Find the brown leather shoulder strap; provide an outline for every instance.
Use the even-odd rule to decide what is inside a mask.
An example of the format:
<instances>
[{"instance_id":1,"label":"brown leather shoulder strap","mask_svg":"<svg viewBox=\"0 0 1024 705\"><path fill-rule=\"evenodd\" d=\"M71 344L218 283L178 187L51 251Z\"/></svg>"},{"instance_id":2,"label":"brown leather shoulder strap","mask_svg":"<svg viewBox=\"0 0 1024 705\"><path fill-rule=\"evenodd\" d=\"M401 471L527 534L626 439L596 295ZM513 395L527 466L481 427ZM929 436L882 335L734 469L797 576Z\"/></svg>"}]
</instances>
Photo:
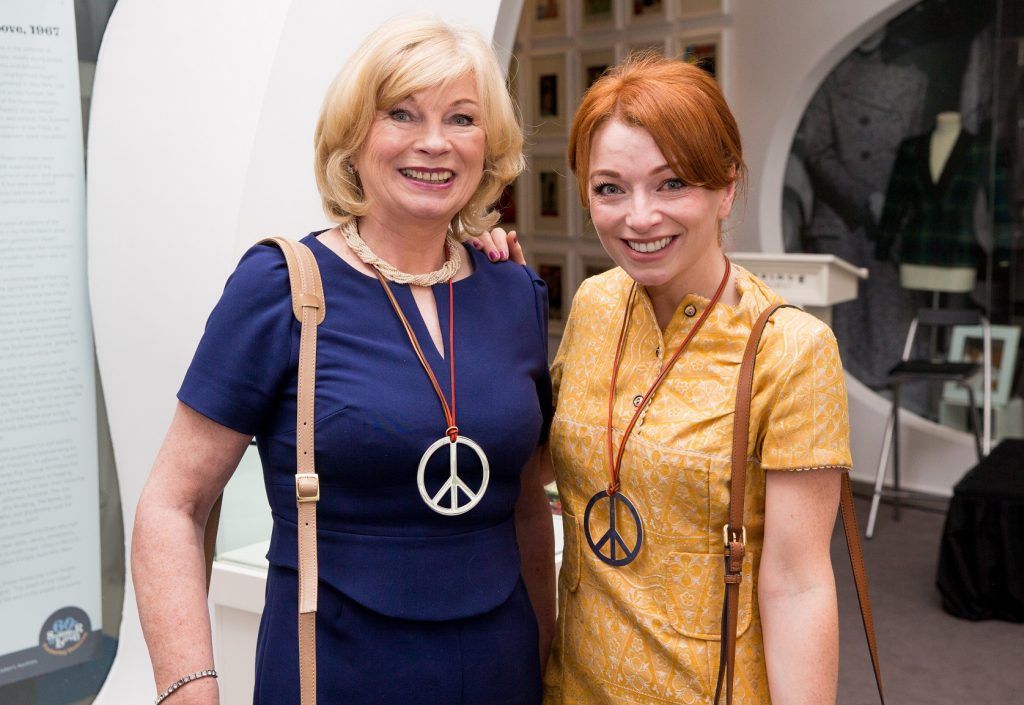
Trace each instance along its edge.
<instances>
[{"instance_id":1,"label":"brown leather shoulder strap","mask_svg":"<svg viewBox=\"0 0 1024 705\"><path fill-rule=\"evenodd\" d=\"M731 468L729 520L723 531L725 566L725 596L723 608L719 668L714 703L719 703L724 680L726 688L726 704L732 705L739 601L739 586L742 580L742 566L746 540L745 528L743 524L745 496L746 464L748 450L753 381L757 350L764 330L770 317L781 308L798 308L787 304L777 304L765 310L754 323L742 358L735 404ZM848 472L843 470L841 498L842 517L865 631L881 703L884 705L883 689L867 583Z\"/></svg>"},{"instance_id":2,"label":"brown leather shoulder strap","mask_svg":"<svg viewBox=\"0 0 1024 705\"><path fill-rule=\"evenodd\" d=\"M296 435L296 496L298 517L299 619L298 629L300 672L300 705L316 705L316 686L315 615L317 607L318 568L317 561L316 505L321 495L314 462L314 413L317 327L325 319L326 307L319 269L312 251L302 243L282 237L263 239L260 244L274 245L281 250L287 262L293 313L301 324L298 372ZM213 553L222 497L218 497L207 523L204 543L207 565L207 590L212 570Z\"/></svg>"},{"instance_id":3,"label":"brown leather shoulder strap","mask_svg":"<svg viewBox=\"0 0 1024 705\"><path fill-rule=\"evenodd\" d=\"M871 659L880 701L884 705L884 693L871 606L866 570L864 566L862 548L854 504L849 472L844 471L842 477L841 500L841 512L846 540L866 638Z\"/></svg>"}]
</instances>

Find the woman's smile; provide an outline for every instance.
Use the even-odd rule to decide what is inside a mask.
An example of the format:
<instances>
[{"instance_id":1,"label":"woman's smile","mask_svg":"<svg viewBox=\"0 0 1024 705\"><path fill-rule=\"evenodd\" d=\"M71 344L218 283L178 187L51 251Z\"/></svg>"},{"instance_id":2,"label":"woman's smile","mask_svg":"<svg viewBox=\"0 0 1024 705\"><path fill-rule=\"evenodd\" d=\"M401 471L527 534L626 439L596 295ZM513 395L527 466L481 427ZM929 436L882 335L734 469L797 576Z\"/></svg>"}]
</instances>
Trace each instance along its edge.
<instances>
[{"instance_id":1,"label":"woman's smile","mask_svg":"<svg viewBox=\"0 0 1024 705\"><path fill-rule=\"evenodd\" d=\"M455 173L449 169L437 168L412 167L399 169L400 173L409 180L419 185L427 185L435 188L440 187L447 187L451 185L455 177Z\"/></svg>"},{"instance_id":2,"label":"woman's smile","mask_svg":"<svg viewBox=\"0 0 1024 705\"><path fill-rule=\"evenodd\" d=\"M678 236L672 235L652 240L641 240L635 239L623 240L624 244L634 253L640 255L656 255L660 254L671 244L676 240Z\"/></svg>"}]
</instances>

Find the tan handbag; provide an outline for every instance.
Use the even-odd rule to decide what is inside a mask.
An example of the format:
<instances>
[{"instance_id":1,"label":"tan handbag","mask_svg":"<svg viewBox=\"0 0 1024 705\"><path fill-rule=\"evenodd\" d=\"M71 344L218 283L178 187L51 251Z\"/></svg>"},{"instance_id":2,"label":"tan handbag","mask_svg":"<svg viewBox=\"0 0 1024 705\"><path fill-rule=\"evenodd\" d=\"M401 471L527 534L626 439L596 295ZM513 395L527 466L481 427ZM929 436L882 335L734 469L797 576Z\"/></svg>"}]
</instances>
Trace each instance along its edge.
<instances>
[{"instance_id":1,"label":"tan handbag","mask_svg":"<svg viewBox=\"0 0 1024 705\"><path fill-rule=\"evenodd\" d=\"M725 595L722 620L720 658L714 704L718 705L724 680L726 687L726 704L732 705L740 584L743 578L742 567L745 548L745 532L743 524L746 465L754 368L757 347L769 318L780 308L798 308L784 304L778 304L764 311L754 324L743 355L735 404L732 450L729 521L723 530L725 565ZM880 700L885 705L868 587L848 470L842 472L841 501L841 512L862 618Z\"/></svg>"},{"instance_id":2,"label":"tan handbag","mask_svg":"<svg viewBox=\"0 0 1024 705\"><path fill-rule=\"evenodd\" d=\"M314 464L314 400L317 327L326 318L325 302L319 270L312 252L305 244L292 240L278 237L265 239L259 243L278 247L284 254L288 267L293 313L301 324L298 375L296 436L297 470L295 477L298 518L298 568L299 590L298 625L300 688L300 705L316 705L316 621L318 576L317 557L316 505L320 498L319 483ZM207 521L204 537L207 591L209 586L222 501L222 495L214 503Z\"/></svg>"}]
</instances>

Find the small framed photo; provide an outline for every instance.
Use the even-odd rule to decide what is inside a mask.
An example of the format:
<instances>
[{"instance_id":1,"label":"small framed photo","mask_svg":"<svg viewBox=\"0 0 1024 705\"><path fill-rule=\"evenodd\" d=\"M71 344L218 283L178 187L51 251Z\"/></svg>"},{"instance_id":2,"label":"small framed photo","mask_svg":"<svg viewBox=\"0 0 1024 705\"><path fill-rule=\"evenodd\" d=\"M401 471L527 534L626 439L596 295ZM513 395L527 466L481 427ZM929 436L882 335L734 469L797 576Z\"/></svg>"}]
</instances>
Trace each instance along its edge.
<instances>
[{"instance_id":1,"label":"small framed photo","mask_svg":"<svg viewBox=\"0 0 1024 705\"><path fill-rule=\"evenodd\" d=\"M535 247L535 251L531 258L533 268L547 286L549 307L549 326L560 330L568 313L568 264L566 255L560 252L548 251Z\"/></svg>"},{"instance_id":2,"label":"small framed photo","mask_svg":"<svg viewBox=\"0 0 1024 705\"><path fill-rule=\"evenodd\" d=\"M614 0L581 0L580 5L580 26L584 29L606 29L614 26Z\"/></svg>"},{"instance_id":3,"label":"small framed photo","mask_svg":"<svg viewBox=\"0 0 1024 705\"><path fill-rule=\"evenodd\" d=\"M1017 326L993 325L989 327L991 332L992 400L993 405L1004 405L1008 403L1012 389L1020 340L1021 329ZM954 326L950 344L949 357L951 361L978 363L980 367L984 365L984 347L983 330L981 326ZM960 386L953 383L946 383L943 392L943 400L966 405L968 401L967 392ZM979 407L983 402L983 374L980 370L971 383L975 397L975 402Z\"/></svg>"},{"instance_id":4,"label":"small framed photo","mask_svg":"<svg viewBox=\"0 0 1024 705\"><path fill-rule=\"evenodd\" d=\"M568 224L568 201L567 197L568 167L563 159L555 157L542 157L534 156L531 160L531 171L533 187L532 199L533 207L533 231L545 234L566 236Z\"/></svg>"},{"instance_id":5,"label":"small framed photo","mask_svg":"<svg viewBox=\"0 0 1024 705\"><path fill-rule=\"evenodd\" d=\"M524 9L530 23L531 33L535 35L563 35L567 33L566 16L566 0L528 0Z\"/></svg>"},{"instance_id":6,"label":"small framed photo","mask_svg":"<svg viewBox=\"0 0 1024 705\"><path fill-rule=\"evenodd\" d=\"M679 37L679 55L683 60L691 62L704 70L721 83L720 72L721 68L719 59L721 40L721 35L690 36Z\"/></svg>"},{"instance_id":7,"label":"small framed photo","mask_svg":"<svg viewBox=\"0 0 1024 705\"><path fill-rule=\"evenodd\" d=\"M663 0L626 0L627 6L627 19L629 23L634 24L640 22L654 21L666 19L666 2Z\"/></svg>"},{"instance_id":8,"label":"small framed photo","mask_svg":"<svg viewBox=\"0 0 1024 705\"><path fill-rule=\"evenodd\" d=\"M676 17L681 18L686 18L702 16L713 14L721 14L723 11L723 0L676 0Z\"/></svg>"},{"instance_id":9,"label":"small framed photo","mask_svg":"<svg viewBox=\"0 0 1024 705\"><path fill-rule=\"evenodd\" d=\"M566 55L561 53L555 54L536 55L531 61L531 86L532 96L531 127L536 129L539 136L564 136L568 118Z\"/></svg>"},{"instance_id":10,"label":"small framed photo","mask_svg":"<svg viewBox=\"0 0 1024 705\"><path fill-rule=\"evenodd\" d=\"M595 81L609 68L615 64L613 49L604 50L584 51L579 53L579 68L580 74L579 78L580 94L580 99Z\"/></svg>"}]
</instances>

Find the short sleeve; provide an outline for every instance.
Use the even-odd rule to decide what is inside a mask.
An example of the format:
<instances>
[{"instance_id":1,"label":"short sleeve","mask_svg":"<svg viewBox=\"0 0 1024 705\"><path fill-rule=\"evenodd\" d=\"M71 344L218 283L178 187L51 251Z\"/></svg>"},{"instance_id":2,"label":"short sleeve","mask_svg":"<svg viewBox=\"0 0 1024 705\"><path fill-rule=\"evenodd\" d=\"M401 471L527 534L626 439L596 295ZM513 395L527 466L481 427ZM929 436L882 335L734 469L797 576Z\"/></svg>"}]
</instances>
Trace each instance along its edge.
<instances>
[{"instance_id":1,"label":"short sleeve","mask_svg":"<svg viewBox=\"0 0 1024 705\"><path fill-rule=\"evenodd\" d=\"M849 425L846 386L836 339L828 327L808 314L795 311L773 325L774 354L766 356L769 360L777 360L777 370L767 370L772 387L766 417L761 454L762 467L767 470L799 470L823 467L850 467L852 463L849 441Z\"/></svg>"},{"instance_id":2,"label":"short sleeve","mask_svg":"<svg viewBox=\"0 0 1024 705\"><path fill-rule=\"evenodd\" d=\"M266 429L283 385L296 362L296 352L293 348L293 325L298 325L292 313L287 265L281 253L274 247L258 244L245 254L228 280L222 295L209 317L204 332L177 396L180 401L212 420L246 435L258 435Z\"/></svg>"},{"instance_id":3,"label":"short sleeve","mask_svg":"<svg viewBox=\"0 0 1024 705\"><path fill-rule=\"evenodd\" d=\"M542 414L543 422L540 438L538 445L542 445L548 442L551 424L554 411L551 374L547 363L548 355L548 314L549 306L547 286L543 280L531 270L529 270L534 288L536 313L540 334L540 353L543 357L540 361L540 371L536 378L537 394Z\"/></svg>"}]
</instances>

